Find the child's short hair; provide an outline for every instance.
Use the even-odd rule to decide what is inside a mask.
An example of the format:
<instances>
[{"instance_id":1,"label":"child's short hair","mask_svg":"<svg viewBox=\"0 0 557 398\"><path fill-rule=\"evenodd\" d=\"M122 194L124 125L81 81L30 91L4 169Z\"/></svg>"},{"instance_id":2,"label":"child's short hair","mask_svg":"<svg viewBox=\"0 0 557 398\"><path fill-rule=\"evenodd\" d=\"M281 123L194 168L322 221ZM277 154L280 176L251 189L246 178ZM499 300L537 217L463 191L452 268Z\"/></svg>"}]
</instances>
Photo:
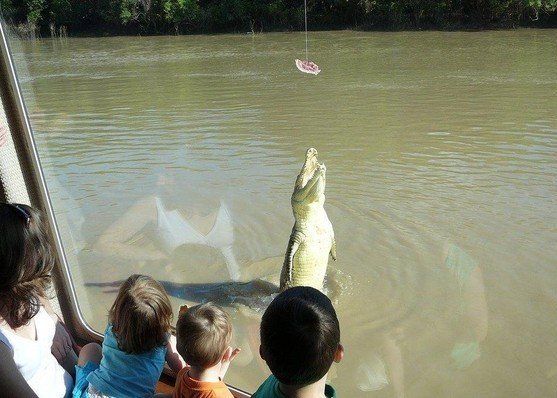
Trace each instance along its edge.
<instances>
[{"instance_id":1,"label":"child's short hair","mask_svg":"<svg viewBox=\"0 0 557 398\"><path fill-rule=\"evenodd\" d=\"M45 297L51 284L51 272L55 263L54 253L48 238L47 228L41 216L40 212L26 205L18 204L0 203L0 308L3 313L9 315L11 328L18 328L28 323L39 311L41 304L40 299Z\"/></svg>"},{"instance_id":2,"label":"child's short hair","mask_svg":"<svg viewBox=\"0 0 557 398\"><path fill-rule=\"evenodd\" d=\"M147 352L159 346L165 345L168 339L172 317L171 303L165 290L161 284L149 276L134 274L128 278L120 288L118 295L110 310L109 320L112 325L112 330L118 342L119 348L124 352L136 354Z\"/></svg>"},{"instance_id":3,"label":"child's short hair","mask_svg":"<svg viewBox=\"0 0 557 398\"><path fill-rule=\"evenodd\" d=\"M177 350L188 365L204 368L210 367L217 364L230 343L232 334L232 327L229 315L224 310L210 302L204 304L198 305L181 312L176 326Z\"/></svg>"},{"instance_id":4,"label":"child's short hair","mask_svg":"<svg viewBox=\"0 0 557 398\"><path fill-rule=\"evenodd\" d=\"M323 378L327 373L333 362L340 343L340 327L335 310L329 298L318 290L310 287L294 287L283 292L274 299L263 315L260 329L262 353L266 362L274 376L283 384L297 386L309 385Z\"/></svg>"}]
</instances>

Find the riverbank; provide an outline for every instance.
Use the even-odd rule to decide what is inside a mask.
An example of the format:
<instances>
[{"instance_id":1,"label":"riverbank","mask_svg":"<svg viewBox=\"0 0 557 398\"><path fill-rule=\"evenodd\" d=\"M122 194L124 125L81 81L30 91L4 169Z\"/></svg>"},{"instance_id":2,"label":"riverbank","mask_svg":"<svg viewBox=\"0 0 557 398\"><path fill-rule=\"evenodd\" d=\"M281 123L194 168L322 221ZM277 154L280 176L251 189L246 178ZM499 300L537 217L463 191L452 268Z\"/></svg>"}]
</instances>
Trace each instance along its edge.
<instances>
[{"instance_id":1,"label":"riverbank","mask_svg":"<svg viewBox=\"0 0 557 398\"><path fill-rule=\"evenodd\" d=\"M162 32L146 33L131 31L111 30L107 29L103 30L97 30L69 32L65 26L59 27L55 34L45 33L30 30L26 25L10 25L11 30L21 39L61 38L63 39L68 37L83 38L150 36L167 36L171 35L182 36L211 35L257 35L269 33L296 33L303 30L285 30L277 29L266 31L229 31L207 32L199 31L184 33ZM396 29L378 28L365 28L353 27L309 30L310 33L327 32L377 32L462 32L501 31L511 30L532 29L557 29L557 24L544 24L543 26L535 25L529 25L509 26L505 25L479 26L454 26L441 29L437 27Z\"/></svg>"},{"instance_id":2,"label":"riverbank","mask_svg":"<svg viewBox=\"0 0 557 398\"><path fill-rule=\"evenodd\" d=\"M233 0L221 1L199 0L118 0L95 3L75 0L38 0L32 1L0 0L2 18L16 27L22 37L79 36L148 35L239 33L252 33L286 31L298 31L304 28L304 1L288 2L284 0ZM456 2L432 0L397 2L389 0L348 0L341 2L330 0L315 0L308 3L308 26L310 30L402 31L429 30L458 31L504 29L523 27L544 28L557 28L557 0L494 0L489 2L465 1Z\"/></svg>"}]
</instances>

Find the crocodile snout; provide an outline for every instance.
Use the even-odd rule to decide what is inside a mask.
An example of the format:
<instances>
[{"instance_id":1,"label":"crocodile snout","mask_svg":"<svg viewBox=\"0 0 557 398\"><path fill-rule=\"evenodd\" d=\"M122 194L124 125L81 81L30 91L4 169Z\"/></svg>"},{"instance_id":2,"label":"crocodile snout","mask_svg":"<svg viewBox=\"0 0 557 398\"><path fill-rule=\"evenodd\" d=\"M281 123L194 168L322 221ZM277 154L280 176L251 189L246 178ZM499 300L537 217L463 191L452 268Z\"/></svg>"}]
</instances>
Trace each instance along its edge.
<instances>
[{"instance_id":1,"label":"crocodile snout","mask_svg":"<svg viewBox=\"0 0 557 398\"><path fill-rule=\"evenodd\" d=\"M314 147L310 148L306 151L306 158L308 159L312 157L317 157L318 153L318 152Z\"/></svg>"}]
</instances>

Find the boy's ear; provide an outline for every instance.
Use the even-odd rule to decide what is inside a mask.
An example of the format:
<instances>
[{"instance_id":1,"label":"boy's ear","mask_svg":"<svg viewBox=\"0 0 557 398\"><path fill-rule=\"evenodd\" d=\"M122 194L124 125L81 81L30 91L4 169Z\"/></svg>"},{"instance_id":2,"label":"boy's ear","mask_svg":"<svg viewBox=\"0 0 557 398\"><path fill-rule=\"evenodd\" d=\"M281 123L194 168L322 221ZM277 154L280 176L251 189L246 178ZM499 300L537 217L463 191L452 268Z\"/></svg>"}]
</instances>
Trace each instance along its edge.
<instances>
[{"instance_id":1,"label":"boy's ear","mask_svg":"<svg viewBox=\"0 0 557 398\"><path fill-rule=\"evenodd\" d=\"M335 353L334 358L334 362L339 363L343 359L344 355L344 348L342 344L339 344Z\"/></svg>"}]
</instances>

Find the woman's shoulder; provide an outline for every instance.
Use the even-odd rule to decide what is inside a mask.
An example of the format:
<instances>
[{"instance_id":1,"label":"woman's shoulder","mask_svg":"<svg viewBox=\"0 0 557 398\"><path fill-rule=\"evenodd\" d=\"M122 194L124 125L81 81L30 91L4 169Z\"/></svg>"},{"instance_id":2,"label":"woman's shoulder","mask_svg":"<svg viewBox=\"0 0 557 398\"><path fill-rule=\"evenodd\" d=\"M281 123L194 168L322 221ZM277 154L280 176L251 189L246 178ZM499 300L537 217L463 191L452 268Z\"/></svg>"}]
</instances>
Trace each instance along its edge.
<instances>
[{"instance_id":1,"label":"woman's shoulder","mask_svg":"<svg viewBox=\"0 0 557 398\"><path fill-rule=\"evenodd\" d=\"M40 306L37 312L29 321L34 323L34 329L36 330L37 340L51 340L55 331L55 323L44 307ZM11 342L13 336L19 336L16 330L12 329L4 319L0 319L0 341L7 342Z\"/></svg>"},{"instance_id":2,"label":"woman's shoulder","mask_svg":"<svg viewBox=\"0 0 557 398\"><path fill-rule=\"evenodd\" d=\"M37 330L41 329L42 330L50 330L54 331L56 324L52 317L47 311L44 306L40 306L38 311L34 318L33 318L35 322Z\"/></svg>"}]
</instances>

